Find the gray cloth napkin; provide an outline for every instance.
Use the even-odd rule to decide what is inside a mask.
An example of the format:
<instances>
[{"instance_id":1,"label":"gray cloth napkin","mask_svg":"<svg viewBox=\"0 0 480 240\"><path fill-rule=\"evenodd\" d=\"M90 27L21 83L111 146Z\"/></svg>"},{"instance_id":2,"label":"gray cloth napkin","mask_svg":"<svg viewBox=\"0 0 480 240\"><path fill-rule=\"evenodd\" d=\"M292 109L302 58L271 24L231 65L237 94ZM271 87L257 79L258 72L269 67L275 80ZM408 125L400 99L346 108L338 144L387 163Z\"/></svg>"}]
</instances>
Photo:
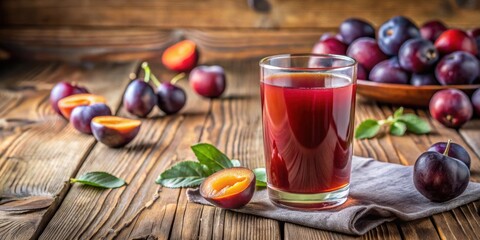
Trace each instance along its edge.
<instances>
[{"instance_id":1,"label":"gray cloth napkin","mask_svg":"<svg viewBox=\"0 0 480 240\"><path fill-rule=\"evenodd\" d=\"M352 172L349 198L346 203L338 207L321 211L298 211L281 208L272 204L265 189L257 190L252 200L244 207L233 211L250 214L320 229L356 235L361 235L383 223L392 221L397 218L406 221L422 218L438 213L450 210L473 201L480 199L480 183L470 182L465 192L458 197L447 202L441 203L431 202L418 192L414 186L412 178L413 167L381 162L371 159L363 158L354 156L352 160ZM188 189L187 194L189 201L204 204L212 205L200 196L198 189Z\"/></svg>"}]
</instances>

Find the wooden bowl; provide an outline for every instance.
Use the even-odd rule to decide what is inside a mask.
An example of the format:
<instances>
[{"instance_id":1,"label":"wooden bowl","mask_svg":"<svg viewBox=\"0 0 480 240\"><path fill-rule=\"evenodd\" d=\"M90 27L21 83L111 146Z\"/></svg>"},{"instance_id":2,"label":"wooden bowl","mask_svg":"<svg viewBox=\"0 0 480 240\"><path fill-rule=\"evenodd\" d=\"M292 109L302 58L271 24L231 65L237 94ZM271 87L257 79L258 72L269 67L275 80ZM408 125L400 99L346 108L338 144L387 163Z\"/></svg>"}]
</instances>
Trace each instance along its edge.
<instances>
[{"instance_id":1,"label":"wooden bowl","mask_svg":"<svg viewBox=\"0 0 480 240\"><path fill-rule=\"evenodd\" d=\"M454 85L444 86L438 85L416 86L400 84L394 84L380 83L364 80L357 80L357 93L367 98L381 102L405 106L428 106L431 97L438 91L450 88L455 88L461 90L470 96L476 89L480 88L480 84L470 85Z\"/></svg>"}]
</instances>

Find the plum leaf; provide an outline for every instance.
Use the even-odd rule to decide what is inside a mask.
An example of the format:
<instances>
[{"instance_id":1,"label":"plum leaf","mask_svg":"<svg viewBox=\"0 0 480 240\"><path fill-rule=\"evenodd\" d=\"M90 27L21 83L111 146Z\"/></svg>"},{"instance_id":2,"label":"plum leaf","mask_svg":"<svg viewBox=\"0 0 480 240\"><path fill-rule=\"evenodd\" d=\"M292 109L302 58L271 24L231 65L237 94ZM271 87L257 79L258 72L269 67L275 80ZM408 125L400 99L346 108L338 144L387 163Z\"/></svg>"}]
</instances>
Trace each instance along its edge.
<instances>
[{"instance_id":1,"label":"plum leaf","mask_svg":"<svg viewBox=\"0 0 480 240\"><path fill-rule=\"evenodd\" d=\"M253 171L256 177L256 186L259 187L266 187L267 185L266 169L264 168L255 168L257 169L253 169Z\"/></svg>"},{"instance_id":2,"label":"plum leaf","mask_svg":"<svg viewBox=\"0 0 480 240\"><path fill-rule=\"evenodd\" d=\"M425 134L430 132L431 128L428 122L422 119L416 115L414 114L404 114L398 118L398 121L400 121L406 124L407 130L416 134Z\"/></svg>"},{"instance_id":3,"label":"plum leaf","mask_svg":"<svg viewBox=\"0 0 480 240\"><path fill-rule=\"evenodd\" d=\"M372 138L373 137L378 133L381 127L381 126L377 120L369 119L364 121L356 128L355 134L355 138L358 139Z\"/></svg>"},{"instance_id":4,"label":"plum leaf","mask_svg":"<svg viewBox=\"0 0 480 240\"><path fill-rule=\"evenodd\" d=\"M107 188L111 189L120 187L126 184L124 180L114 176L106 172L88 172L84 174L77 178L72 178L70 179L70 183L81 183L85 185L91 186L99 188Z\"/></svg>"},{"instance_id":5,"label":"plum leaf","mask_svg":"<svg viewBox=\"0 0 480 240\"><path fill-rule=\"evenodd\" d=\"M398 121L395 121L390 127L390 134L397 136L403 136L405 133L407 129L406 124L402 122Z\"/></svg>"},{"instance_id":6,"label":"plum leaf","mask_svg":"<svg viewBox=\"0 0 480 240\"><path fill-rule=\"evenodd\" d=\"M173 166L169 169L160 174L155 183L161 184L163 186L171 188L192 187L199 186L203 181L207 177L211 174L205 165L195 161L182 161Z\"/></svg>"},{"instance_id":7,"label":"plum leaf","mask_svg":"<svg viewBox=\"0 0 480 240\"><path fill-rule=\"evenodd\" d=\"M192 146L191 147L198 160L201 164L206 165L211 171L215 172L226 168L230 168L234 166L231 160L223 153L211 144L203 143L199 143Z\"/></svg>"}]
</instances>

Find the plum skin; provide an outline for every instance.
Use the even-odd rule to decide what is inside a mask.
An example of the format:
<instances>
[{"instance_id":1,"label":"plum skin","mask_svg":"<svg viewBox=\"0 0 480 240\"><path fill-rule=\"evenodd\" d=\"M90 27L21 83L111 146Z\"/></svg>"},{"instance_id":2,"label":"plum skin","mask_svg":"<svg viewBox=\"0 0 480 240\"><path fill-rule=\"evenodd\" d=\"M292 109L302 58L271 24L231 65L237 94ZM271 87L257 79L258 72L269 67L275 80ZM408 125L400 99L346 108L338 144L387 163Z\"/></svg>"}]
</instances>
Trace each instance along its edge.
<instances>
[{"instance_id":1,"label":"plum skin","mask_svg":"<svg viewBox=\"0 0 480 240\"><path fill-rule=\"evenodd\" d=\"M354 58L368 73L375 65L384 60L388 58L380 49L376 41L372 38L363 37L357 39L348 47L347 52L347 56Z\"/></svg>"},{"instance_id":2,"label":"plum skin","mask_svg":"<svg viewBox=\"0 0 480 240\"><path fill-rule=\"evenodd\" d=\"M330 54L345 55L348 46L346 44L335 38L329 38L322 41L317 42L314 47L312 51L312 53L317 54Z\"/></svg>"},{"instance_id":3,"label":"plum skin","mask_svg":"<svg viewBox=\"0 0 480 240\"><path fill-rule=\"evenodd\" d=\"M372 81L382 83L405 84L407 84L409 80L409 73L403 70L400 66L396 57L391 59L385 60L377 64L372 70L369 75L369 79Z\"/></svg>"},{"instance_id":4,"label":"plum skin","mask_svg":"<svg viewBox=\"0 0 480 240\"><path fill-rule=\"evenodd\" d=\"M368 78L368 74L364 67L362 65L358 64L357 67L357 79L366 80Z\"/></svg>"},{"instance_id":5,"label":"plum skin","mask_svg":"<svg viewBox=\"0 0 480 240\"><path fill-rule=\"evenodd\" d=\"M402 44L406 41L413 38L420 38L420 32L416 25L409 19L405 17L401 16L397 16L390 19L381 25L378 31L378 44L380 48L385 54L390 55L397 55L398 52Z\"/></svg>"},{"instance_id":6,"label":"plum skin","mask_svg":"<svg viewBox=\"0 0 480 240\"><path fill-rule=\"evenodd\" d=\"M49 100L53 109L59 114L63 116L58 106L58 101L68 96L83 93L89 93L87 89L67 82L58 82L52 89L50 95Z\"/></svg>"},{"instance_id":7,"label":"plum skin","mask_svg":"<svg viewBox=\"0 0 480 240\"><path fill-rule=\"evenodd\" d=\"M468 185L470 176L470 172L467 166L459 160L445 156L437 152L425 152L419 156L414 166L413 180L416 188L422 195L434 202L442 202L450 200L460 195L465 190Z\"/></svg>"},{"instance_id":8,"label":"plum skin","mask_svg":"<svg viewBox=\"0 0 480 240\"><path fill-rule=\"evenodd\" d=\"M471 99L474 110L477 116L480 116L480 89L477 89L473 94Z\"/></svg>"},{"instance_id":9,"label":"plum skin","mask_svg":"<svg viewBox=\"0 0 480 240\"><path fill-rule=\"evenodd\" d=\"M443 57L437 65L435 69L435 74L438 81L443 85L451 85L472 84L475 80L480 74L480 65L477 59L470 53L461 51L457 51L447 55Z\"/></svg>"},{"instance_id":10,"label":"plum skin","mask_svg":"<svg viewBox=\"0 0 480 240\"><path fill-rule=\"evenodd\" d=\"M432 42L434 42L447 28L444 24L444 23L438 20L434 20L426 22L421 26L420 31L422 38L423 38Z\"/></svg>"},{"instance_id":11,"label":"plum skin","mask_svg":"<svg viewBox=\"0 0 480 240\"><path fill-rule=\"evenodd\" d=\"M362 37L366 37L375 38L375 30L373 26L369 23L361 19L353 18L349 18L342 22L339 27L339 32L342 37L344 43L349 44L350 44L355 40Z\"/></svg>"},{"instance_id":12,"label":"plum skin","mask_svg":"<svg viewBox=\"0 0 480 240\"><path fill-rule=\"evenodd\" d=\"M435 76L433 73L427 73L425 74L412 74L410 81L410 84L414 86L434 85L440 85Z\"/></svg>"},{"instance_id":13,"label":"plum skin","mask_svg":"<svg viewBox=\"0 0 480 240\"><path fill-rule=\"evenodd\" d=\"M122 147L126 145L134 139L137 135L140 129L140 125L134 128L127 131L124 131L108 127L99 123L92 121L91 126L92 132L95 138L100 142L112 148L117 148Z\"/></svg>"},{"instance_id":14,"label":"plum skin","mask_svg":"<svg viewBox=\"0 0 480 240\"><path fill-rule=\"evenodd\" d=\"M223 93L226 87L226 76L224 71L221 66L213 65L215 66L198 66L193 69L190 73L189 80L191 87L200 95L204 97L211 98L215 98L220 97Z\"/></svg>"},{"instance_id":15,"label":"plum skin","mask_svg":"<svg viewBox=\"0 0 480 240\"><path fill-rule=\"evenodd\" d=\"M457 159L461 161L470 169L471 163L471 159L468 153L461 145L454 143L450 143L449 153L448 151L447 155L450 157ZM447 144L447 142L438 142L429 147L426 151L431 151L438 152L443 154L445 151Z\"/></svg>"},{"instance_id":16,"label":"plum skin","mask_svg":"<svg viewBox=\"0 0 480 240\"><path fill-rule=\"evenodd\" d=\"M139 117L145 117L151 112L153 108L157 103L157 97L152 87L147 83L141 79L138 79L131 81L126 90L123 99L123 103L125 107L128 112Z\"/></svg>"},{"instance_id":17,"label":"plum skin","mask_svg":"<svg viewBox=\"0 0 480 240\"><path fill-rule=\"evenodd\" d=\"M463 51L471 53L472 55L476 55L478 52L475 39L471 37L465 32L461 30L457 29L450 29L443 32L436 40L434 44L437 49L440 53L444 55L449 54L456 51Z\"/></svg>"},{"instance_id":18,"label":"plum skin","mask_svg":"<svg viewBox=\"0 0 480 240\"><path fill-rule=\"evenodd\" d=\"M157 105L162 111L167 114L173 114L179 112L184 106L186 104L187 96L184 90L168 82L166 83L162 83L157 89L157 98L158 96Z\"/></svg>"},{"instance_id":19,"label":"plum skin","mask_svg":"<svg viewBox=\"0 0 480 240\"><path fill-rule=\"evenodd\" d=\"M461 91L457 89L446 89L438 92L434 94L430 101L429 106L429 111L433 118L434 118L445 126L452 128L459 128L471 118L473 114L473 109L469 99L467 95Z\"/></svg>"},{"instance_id":20,"label":"plum skin","mask_svg":"<svg viewBox=\"0 0 480 240\"><path fill-rule=\"evenodd\" d=\"M432 43L427 40L421 39L410 39L405 42L401 47L399 51L399 62L402 68L408 71L415 73L420 73L425 72L431 69L437 61L439 57L439 54Z\"/></svg>"},{"instance_id":21,"label":"plum skin","mask_svg":"<svg viewBox=\"0 0 480 240\"><path fill-rule=\"evenodd\" d=\"M110 108L105 104L100 103L87 106L79 106L73 109L71 114L70 121L73 127L79 131L86 134L91 134L92 132L91 126L91 122L94 117L101 116L107 116L112 115Z\"/></svg>"}]
</instances>

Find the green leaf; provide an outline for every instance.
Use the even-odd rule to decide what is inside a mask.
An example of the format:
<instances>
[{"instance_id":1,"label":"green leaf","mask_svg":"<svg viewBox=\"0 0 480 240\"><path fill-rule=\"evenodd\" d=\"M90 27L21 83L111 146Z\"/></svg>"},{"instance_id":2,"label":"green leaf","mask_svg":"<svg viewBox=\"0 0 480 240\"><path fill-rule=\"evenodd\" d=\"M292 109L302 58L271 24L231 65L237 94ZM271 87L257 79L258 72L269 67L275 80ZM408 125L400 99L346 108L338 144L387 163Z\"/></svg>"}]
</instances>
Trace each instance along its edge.
<instances>
[{"instance_id":1,"label":"green leaf","mask_svg":"<svg viewBox=\"0 0 480 240\"><path fill-rule=\"evenodd\" d=\"M402 122L399 121L395 121L390 127L390 133L393 135L399 136L403 136L405 133L407 129L406 124Z\"/></svg>"},{"instance_id":2,"label":"green leaf","mask_svg":"<svg viewBox=\"0 0 480 240\"><path fill-rule=\"evenodd\" d=\"M358 139L372 138L373 137L379 132L381 126L378 122L377 120L369 119L364 121L356 128L355 134L355 138Z\"/></svg>"},{"instance_id":3,"label":"green leaf","mask_svg":"<svg viewBox=\"0 0 480 240\"><path fill-rule=\"evenodd\" d=\"M116 177L106 172L89 172L84 174L77 178L72 178L70 179L70 183L80 183L91 186L101 188L109 188L111 189L120 187L126 184L124 180Z\"/></svg>"},{"instance_id":4,"label":"green leaf","mask_svg":"<svg viewBox=\"0 0 480 240\"><path fill-rule=\"evenodd\" d=\"M267 185L266 169L264 168L257 168L253 170L253 171L256 177L256 186L259 187L266 187Z\"/></svg>"},{"instance_id":5,"label":"green leaf","mask_svg":"<svg viewBox=\"0 0 480 240\"><path fill-rule=\"evenodd\" d=\"M223 153L217 149L217 148L210 144L204 143L200 143L192 146L191 147L199 162L204 165L207 166L210 171L210 174L223 169L233 167L232 161Z\"/></svg>"},{"instance_id":6,"label":"green leaf","mask_svg":"<svg viewBox=\"0 0 480 240\"><path fill-rule=\"evenodd\" d=\"M231 160L233 167L240 167L241 166L241 162L238 160Z\"/></svg>"},{"instance_id":7,"label":"green leaf","mask_svg":"<svg viewBox=\"0 0 480 240\"><path fill-rule=\"evenodd\" d=\"M396 119L403 115L404 108L402 107L399 108L394 112L393 117Z\"/></svg>"},{"instance_id":8,"label":"green leaf","mask_svg":"<svg viewBox=\"0 0 480 240\"><path fill-rule=\"evenodd\" d=\"M205 165L195 161L184 161L178 163L167 170L160 174L156 181L156 183L160 184L166 187L172 188L187 187L194 187L200 185L206 177L207 177L211 174Z\"/></svg>"},{"instance_id":9,"label":"green leaf","mask_svg":"<svg viewBox=\"0 0 480 240\"><path fill-rule=\"evenodd\" d=\"M416 115L414 114L406 114L399 117L398 120L406 124L407 130L416 134L423 134L428 133L432 130L428 122L422 119Z\"/></svg>"}]
</instances>

